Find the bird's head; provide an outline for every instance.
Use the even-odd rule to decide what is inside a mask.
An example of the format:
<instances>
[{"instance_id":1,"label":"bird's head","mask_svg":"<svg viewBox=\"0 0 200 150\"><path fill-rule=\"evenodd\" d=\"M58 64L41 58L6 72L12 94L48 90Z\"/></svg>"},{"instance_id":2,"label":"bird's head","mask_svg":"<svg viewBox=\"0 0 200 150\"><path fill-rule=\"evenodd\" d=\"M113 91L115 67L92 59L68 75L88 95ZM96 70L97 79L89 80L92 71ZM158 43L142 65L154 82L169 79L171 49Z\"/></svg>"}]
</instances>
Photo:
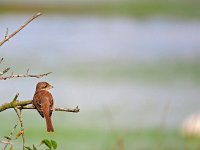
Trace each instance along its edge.
<instances>
[{"instance_id":1,"label":"bird's head","mask_svg":"<svg viewBox=\"0 0 200 150\"><path fill-rule=\"evenodd\" d=\"M46 82L39 82L36 87L36 91L43 90L47 90L47 91L53 88L53 86Z\"/></svg>"}]
</instances>

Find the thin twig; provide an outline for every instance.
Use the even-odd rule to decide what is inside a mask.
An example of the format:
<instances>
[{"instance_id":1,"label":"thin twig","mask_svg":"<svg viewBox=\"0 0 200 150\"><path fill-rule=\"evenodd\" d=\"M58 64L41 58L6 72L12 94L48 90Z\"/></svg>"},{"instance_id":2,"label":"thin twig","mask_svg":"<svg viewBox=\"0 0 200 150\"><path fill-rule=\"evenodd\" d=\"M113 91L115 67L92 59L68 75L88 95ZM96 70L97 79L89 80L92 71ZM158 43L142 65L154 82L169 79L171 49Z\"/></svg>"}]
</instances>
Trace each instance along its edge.
<instances>
[{"instance_id":1,"label":"thin twig","mask_svg":"<svg viewBox=\"0 0 200 150\"><path fill-rule=\"evenodd\" d=\"M10 69L11 68L7 68L3 70L3 74L7 73Z\"/></svg>"},{"instance_id":2,"label":"thin twig","mask_svg":"<svg viewBox=\"0 0 200 150\"><path fill-rule=\"evenodd\" d=\"M0 71L0 76L4 75L6 73L11 69L9 68L4 69L1 73Z\"/></svg>"},{"instance_id":3,"label":"thin twig","mask_svg":"<svg viewBox=\"0 0 200 150\"><path fill-rule=\"evenodd\" d=\"M4 58L1 58L0 63L1 64Z\"/></svg>"},{"instance_id":4,"label":"thin twig","mask_svg":"<svg viewBox=\"0 0 200 150\"><path fill-rule=\"evenodd\" d=\"M21 115L21 109L20 112L18 110L15 106L14 109L17 115L20 122L21 127L21 131L24 131L23 123L23 121ZM25 150L25 146L24 148L25 144L24 132L23 132L22 136L23 142L23 150Z\"/></svg>"},{"instance_id":5,"label":"thin twig","mask_svg":"<svg viewBox=\"0 0 200 150\"><path fill-rule=\"evenodd\" d=\"M16 106L13 106L13 108L15 111L17 115L20 122L21 127L21 131L24 131L23 123L22 117L21 114L21 110L19 111ZM17 93L14 98L12 102L12 104L13 104L17 103L17 99L19 95L19 93ZM22 136L23 140L23 150L25 150L25 143L24 132L23 132Z\"/></svg>"},{"instance_id":6,"label":"thin twig","mask_svg":"<svg viewBox=\"0 0 200 150\"><path fill-rule=\"evenodd\" d=\"M12 138L11 138L13 133L15 130L18 124L18 120L14 127L9 136L4 136L4 139L5 137L7 141L6 142L6 143L4 141L4 144L7 144L5 146L3 150L5 150L9 144L10 146L11 144L11 148L12 146L11 142ZM11 103L12 104L14 104L16 102L19 95L19 93L17 93ZM17 110L14 106L13 108L17 111Z\"/></svg>"},{"instance_id":7,"label":"thin twig","mask_svg":"<svg viewBox=\"0 0 200 150\"><path fill-rule=\"evenodd\" d=\"M78 107L77 105L77 107L73 109L65 108L54 108L55 111L59 111L70 112L76 113L80 111L80 109Z\"/></svg>"},{"instance_id":8,"label":"thin twig","mask_svg":"<svg viewBox=\"0 0 200 150\"><path fill-rule=\"evenodd\" d=\"M9 136L5 137L6 138L8 142L10 142L12 138L11 138L15 130L18 125L19 121L17 119L16 125L15 123L14 127ZM5 150L10 143L7 143L4 148L3 150Z\"/></svg>"},{"instance_id":9,"label":"thin twig","mask_svg":"<svg viewBox=\"0 0 200 150\"><path fill-rule=\"evenodd\" d=\"M25 150L25 139L24 130L23 121L21 109L19 112L20 118L19 118L21 126L22 135L23 143L23 150Z\"/></svg>"},{"instance_id":10,"label":"thin twig","mask_svg":"<svg viewBox=\"0 0 200 150\"><path fill-rule=\"evenodd\" d=\"M6 42L20 31L25 27L32 21L38 17L42 15L43 14L39 12L39 13L36 14L26 22L22 25L15 31L9 35L5 36L5 38L0 42L0 46L1 46Z\"/></svg>"},{"instance_id":11,"label":"thin twig","mask_svg":"<svg viewBox=\"0 0 200 150\"><path fill-rule=\"evenodd\" d=\"M36 75L27 74L17 75L13 75L13 74L9 76L3 77L4 76L0 77L0 80L5 80L13 78L17 78L24 77L22 78L29 77L41 78L41 77L49 75L51 72L48 72L48 73Z\"/></svg>"},{"instance_id":12,"label":"thin twig","mask_svg":"<svg viewBox=\"0 0 200 150\"><path fill-rule=\"evenodd\" d=\"M70 108L62 108L56 107L52 110L55 111L59 111L70 112L77 113L81 110L78 108L78 105L77 107L72 109ZM35 106L31 105L32 106L19 106L16 108L21 109L36 109Z\"/></svg>"},{"instance_id":13,"label":"thin twig","mask_svg":"<svg viewBox=\"0 0 200 150\"><path fill-rule=\"evenodd\" d=\"M29 73L29 67L26 72L26 75L30 74Z\"/></svg>"},{"instance_id":14,"label":"thin twig","mask_svg":"<svg viewBox=\"0 0 200 150\"><path fill-rule=\"evenodd\" d=\"M9 141L5 141L1 140L0 142L4 144L8 144L12 145L13 144Z\"/></svg>"}]
</instances>

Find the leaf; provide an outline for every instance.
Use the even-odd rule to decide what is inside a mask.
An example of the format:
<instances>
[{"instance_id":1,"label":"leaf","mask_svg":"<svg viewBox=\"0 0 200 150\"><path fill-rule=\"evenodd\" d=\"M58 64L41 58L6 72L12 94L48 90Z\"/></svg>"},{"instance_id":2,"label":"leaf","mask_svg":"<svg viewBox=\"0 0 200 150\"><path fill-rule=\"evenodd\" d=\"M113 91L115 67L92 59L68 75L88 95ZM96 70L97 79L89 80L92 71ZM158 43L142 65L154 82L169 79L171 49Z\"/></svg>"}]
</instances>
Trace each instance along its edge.
<instances>
[{"instance_id":1,"label":"leaf","mask_svg":"<svg viewBox=\"0 0 200 150\"><path fill-rule=\"evenodd\" d=\"M24 132L24 130L20 130L20 132L16 135L16 139L21 136Z\"/></svg>"},{"instance_id":2,"label":"leaf","mask_svg":"<svg viewBox=\"0 0 200 150\"><path fill-rule=\"evenodd\" d=\"M26 149L29 150L33 150L29 147L25 146Z\"/></svg>"},{"instance_id":3,"label":"leaf","mask_svg":"<svg viewBox=\"0 0 200 150\"><path fill-rule=\"evenodd\" d=\"M10 150L14 150L12 145L11 144Z\"/></svg>"},{"instance_id":4,"label":"leaf","mask_svg":"<svg viewBox=\"0 0 200 150\"><path fill-rule=\"evenodd\" d=\"M51 139L51 143L52 145L54 150L58 149L57 148L57 144L56 141L52 140Z\"/></svg>"},{"instance_id":5,"label":"leaf","mask_svg":"<svg viewBox=\"0 0 200 150\"><path fill-rule=\"evenodd\" d=\"M42 140L42 141L40 145L44 144L50 149L52 149L52 146L50 141L46 139Z\"/></svg>"},{"instance_id":6,"label":"leaf","mask_svg":"<svg viewBox=\"0 0 200 150\"><path fill-rule=\"evenodd\" d=\"M36 145L33 145L33 150L37 150L38 149L34 146Z\"/></svg>"}]
</instances>

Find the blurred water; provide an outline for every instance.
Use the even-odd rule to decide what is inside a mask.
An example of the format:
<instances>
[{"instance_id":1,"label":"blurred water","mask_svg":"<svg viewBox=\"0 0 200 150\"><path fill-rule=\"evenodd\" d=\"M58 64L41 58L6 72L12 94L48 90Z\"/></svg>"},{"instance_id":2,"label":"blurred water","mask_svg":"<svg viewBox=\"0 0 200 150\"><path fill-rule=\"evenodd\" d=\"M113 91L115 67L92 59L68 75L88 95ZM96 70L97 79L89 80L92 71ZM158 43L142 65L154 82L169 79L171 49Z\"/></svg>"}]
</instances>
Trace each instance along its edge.
<instances>
[{"instance_id":1,"label":"blurred water","mask_svg":"<svg viewBox=\"0 0 200 150\"><path fill-rule=\"evenodd\" d=\"M143 20L127 18L96 17L90 16L59 16L61 15L47 16L44 15L32 23L16 37L10 40L10 44L6 44L1 48L6 49L1 52L1 55L6 56L19 56L27 57L31 55L37 56L37 60L41 61L46 58L47 58L55 62L64 60L69 61L76 60L74 61L105 60L110 60L115 59L119 60L152 59L160 59L172 57L175 58L195 57L200 55L199 51L200 47L199 41L200 37L200 22L193 20L188 21L184 20L180 20L156 18L145 19ZM28 15L24 16L2 15L0 17L1 22L0 27L1 38L3 38L7 27L11 32L24 22Z\"/></svg>"},{"instance_id":2,"label":"blurred water","mask_svg":"<svg viewBox=\"0 0 200 150\"><path fill-rule=\"evenodd\" d=\"M125 79L118 81L101 81L94 79L79 80L75 78L71 79L64 74L58 74L62 70L68 70L67 66L70 64L101 63L104 65L111 62L117 63L136 62L156 62L160 60L176 60L180 59L189 60L199 58L200 54L200 21L192 21L155 18L141 20L129 18L119 18L84 16L62 16L58 15L48 16L44 15L32 23L7 43L1 47L1 57L5 57L5 62L2 66L11 66L15 72L22 73L21 70L25 72L27 68L31 68L34 73L52 71L55 73L46 78L40 79L21 79L1 81L1 103L12 99L16 92L20 92L20 99L31 99L35 89L35 85L38 81L45 80L51 83L55 88L52 92L54 96L56 105L71 107L78 105L81 109L81 115L85 120L80 122L87 126L97 124L101 126L105 126L106 118L111 120L115 127L129 128L142 127L156 127L164 124L170 127L178 127L181 123L185 116L199 109L200 87L194 83L189 81L167 85L143 83L135 81L130 82ZM12 15L0 15L0 28L1 38L3 38L7 27L10 33L23 23L27 15L16 16ZM100 114L98 120L92 121L97 118L95 114Z\"/></svg>"}]
</instances>

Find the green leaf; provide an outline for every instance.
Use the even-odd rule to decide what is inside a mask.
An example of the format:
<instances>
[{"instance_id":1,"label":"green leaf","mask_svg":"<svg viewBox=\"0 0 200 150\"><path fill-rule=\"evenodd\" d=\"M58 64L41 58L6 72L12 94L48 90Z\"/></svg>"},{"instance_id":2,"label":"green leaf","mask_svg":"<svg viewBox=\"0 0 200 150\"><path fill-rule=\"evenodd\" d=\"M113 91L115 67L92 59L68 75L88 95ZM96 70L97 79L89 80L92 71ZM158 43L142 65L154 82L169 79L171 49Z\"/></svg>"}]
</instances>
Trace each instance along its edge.
<instances>
[{"instance_id":1,"label":"green leaf","mask_svg":"<svg viewBox=\"0 0 200 150\"><path fill-rule=\"evenodd\" d=\"M57 148L57 144L56 141L52 140L51 139L51 143L52 145L54 150L58 149Z\"/></svg>"},{"instance_id":2,"label":"green leaf","mask_svg":"<svg viewBox=\"0 0 200 150\"><path fill-rule=\"evenodd\" d=\"M13 150L13 146L11 144L10 150Z\"/></svg>"},{"instance_id":3,"label":"green leaf","mask_svg":"<svg viewBox=\"0 0 200 150\"><path fill-rule=\"evenodd\" d=\"M29 150L33 150L29 147L25 146L26 149Z\"/></svg>"},{"instance_id":4,"label":"green leaf","mask_svg":"<svg viewBox=\"0 0 200 150\"><path fill-rule=\"evenodd\" d=\"M51 142L49 140L46 139L42 140L42 141L40 145L44 144L51 150L52 148Z\"/></svg>"},{"instance_id":5,"label":"green leaf","mask_svg":"<svg viewBox=\"0 0 200 150\"><path fill-rule=\"evenodd\" d=\"M36 145L33 145L33 150L37 150L38 149L34 146Z\"/></svg>"}]
</instances>

